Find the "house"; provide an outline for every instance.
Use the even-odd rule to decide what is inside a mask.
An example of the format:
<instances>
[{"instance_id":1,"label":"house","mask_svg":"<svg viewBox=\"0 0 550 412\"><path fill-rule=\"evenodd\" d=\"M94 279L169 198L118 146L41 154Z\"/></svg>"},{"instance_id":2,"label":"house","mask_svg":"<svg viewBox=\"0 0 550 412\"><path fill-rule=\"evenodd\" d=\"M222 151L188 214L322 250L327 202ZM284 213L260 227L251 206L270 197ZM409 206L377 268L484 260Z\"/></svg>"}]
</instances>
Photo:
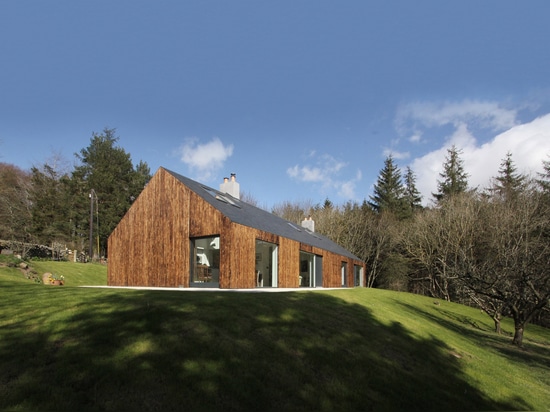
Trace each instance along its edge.
<instances>
[{"instance_id":1,"label":"house","mask_svg":"<svg viewBox=\"0 0 550 412\"><path fill-rule=\"evenodd\" d=\"M306 218L302 225L288 221L239 199L239 185L234 174L224 181L217 190L160 167L109 237L108 285L114 286L246 288L281 288L363 286L365 263L341 246L314 231L314 221Z\"/></svg>"}]
</instances>

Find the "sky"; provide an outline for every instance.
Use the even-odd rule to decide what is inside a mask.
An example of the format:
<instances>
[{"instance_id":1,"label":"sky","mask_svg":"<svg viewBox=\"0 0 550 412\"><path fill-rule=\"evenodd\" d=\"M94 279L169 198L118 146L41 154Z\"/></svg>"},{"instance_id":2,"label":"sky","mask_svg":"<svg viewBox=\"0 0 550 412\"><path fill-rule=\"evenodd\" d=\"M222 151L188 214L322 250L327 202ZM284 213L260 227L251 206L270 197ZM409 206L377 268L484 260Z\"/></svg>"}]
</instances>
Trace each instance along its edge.
<instances>
[{"instance_id":1,"label":"sky","mask_svg":"<svg viewBox=\"0 0 550 412\"><path fill-rule=\"evenodd\" d=\"M519 172L535 176L542 171L542 160L550 160L550 2L545 0L515 1L499 0L337 1L315 0L158 0L1 0L0 9L0 162L14 164L25 170L62 158L68 166L78 162L74 154L89 146L92 134L115 127L119 145L131 156L134 165L144 160L155 173L161 166L216 188L229 175L235 172L242 191L268 209L283 202L342 203L368 200L387 156L391 154L403 173L409 165L415 174L425 205L431 202L448 149L454 144L460 151L472 187L486 188L509 151Z\"/></svg>"}]
</instances>

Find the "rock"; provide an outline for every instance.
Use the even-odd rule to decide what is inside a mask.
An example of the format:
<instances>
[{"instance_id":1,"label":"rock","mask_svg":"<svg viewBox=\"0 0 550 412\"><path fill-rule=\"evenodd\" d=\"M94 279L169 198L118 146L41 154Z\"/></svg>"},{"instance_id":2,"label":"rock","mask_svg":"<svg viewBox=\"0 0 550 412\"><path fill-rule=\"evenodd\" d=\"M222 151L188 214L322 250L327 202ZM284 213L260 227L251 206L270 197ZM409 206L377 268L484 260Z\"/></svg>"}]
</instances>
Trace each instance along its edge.
<instances>
[{"instance_id":1,"label":"rock","mask_svg":"<svg viewBox=\"0 0 550 412\"><path fill-rule=\"evenodd\" d=\"M28 264L24 262L21 262L19 265L20 268L24 270L27 270L28 268Z\"/></svg>"},{"instance_id":2,"label":"rock","mask_svg":"<svg viewBox=\"0 0 550 412\"><path fill-rule=\"evenodd\" d=\"M50 279L52 276L52 274L47 272L42 275L42 280L43 284L48 285L50 285L51 284Z\"/></svg>"}]
</instances>

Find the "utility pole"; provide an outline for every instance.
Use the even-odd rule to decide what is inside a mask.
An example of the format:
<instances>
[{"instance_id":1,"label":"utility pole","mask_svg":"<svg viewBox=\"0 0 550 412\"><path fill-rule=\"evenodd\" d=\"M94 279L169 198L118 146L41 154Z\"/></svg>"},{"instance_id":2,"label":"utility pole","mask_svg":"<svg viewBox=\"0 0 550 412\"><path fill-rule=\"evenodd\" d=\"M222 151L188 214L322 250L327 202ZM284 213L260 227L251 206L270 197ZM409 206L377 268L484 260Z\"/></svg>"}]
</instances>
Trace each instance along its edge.
<instances>
[{"instance_id":1,"label":"utility pole","mask_svg":"<svg viewBox=\"0 0 550 412\"><path fill-rule=\"evenodd\" d=\"M91 191L89 195L90 201L90 213L89 234L89 254L91 261L93 258L93 214L94 210L93 209L94 195L97 200L97 196L93 188Z\"/></svg>"}]
</instances>

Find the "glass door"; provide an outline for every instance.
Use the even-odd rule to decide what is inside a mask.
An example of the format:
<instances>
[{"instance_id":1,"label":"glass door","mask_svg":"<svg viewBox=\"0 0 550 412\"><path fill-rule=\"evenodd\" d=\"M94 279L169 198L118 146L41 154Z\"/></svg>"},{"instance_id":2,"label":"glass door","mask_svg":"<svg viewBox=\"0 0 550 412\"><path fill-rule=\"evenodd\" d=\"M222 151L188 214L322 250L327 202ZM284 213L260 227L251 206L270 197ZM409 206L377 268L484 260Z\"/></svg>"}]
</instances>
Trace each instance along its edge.
<instances>
[{"instance_id":1,"label":"glass door","mask_svg":"<svg viewBox=\"0 0 550 412\"><path fill-rule=\"evenodd\" d=\"M219 287L220 247L219 236L212 236L214 237L196 238L191 240L191 246L193 259L191 259L191 266L190 287Z\"/></svg>"},{"instance_id":2,"label":"glass door","mask_svg":"<svg viewBox=\"0 0 550 412\"><path fill-rule=\"evenodd\" d=\"M255 273L255 281L256 287L278 287L278 248L277 244L267 242L260 240L256 240Z\"/></svg>"},{"instance_id":3,"label":"glass door","mask_svg":"<svg viewBox=\"0 0 550 412\"><path fill-rule=\"evenodd\" d=\"M314 255L310 253L304 252L300 252L300 262L299 285L301 287L315 287L315 262Z\"/></svg>"}]
</instances>

